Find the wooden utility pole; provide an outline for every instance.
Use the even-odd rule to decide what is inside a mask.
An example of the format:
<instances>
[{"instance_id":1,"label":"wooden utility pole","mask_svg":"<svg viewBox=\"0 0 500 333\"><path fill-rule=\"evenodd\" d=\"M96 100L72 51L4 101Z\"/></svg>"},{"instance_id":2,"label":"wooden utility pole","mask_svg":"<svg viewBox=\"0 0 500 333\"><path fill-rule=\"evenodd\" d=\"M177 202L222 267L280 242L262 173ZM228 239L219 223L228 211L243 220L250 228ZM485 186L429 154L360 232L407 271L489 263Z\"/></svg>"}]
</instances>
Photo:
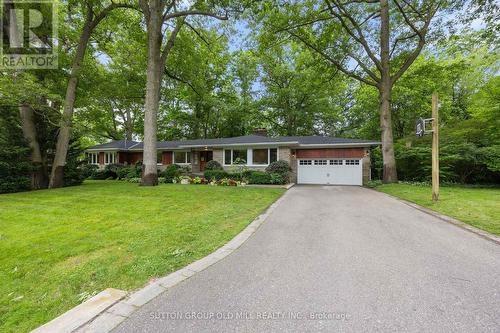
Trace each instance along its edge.
<instances>
[{"instance_id":1,"label":"wooden utility pole","mask_svg":"<svg viewBox=\"0 0 500 333\"><path fill-rule=\"evenodd\" d=\"M432 99L432 119L433 117L432 126L432 201L438 201L439 197L439 129L438 106L438 94L433 92Z\"/></svg>"}]
</instances>

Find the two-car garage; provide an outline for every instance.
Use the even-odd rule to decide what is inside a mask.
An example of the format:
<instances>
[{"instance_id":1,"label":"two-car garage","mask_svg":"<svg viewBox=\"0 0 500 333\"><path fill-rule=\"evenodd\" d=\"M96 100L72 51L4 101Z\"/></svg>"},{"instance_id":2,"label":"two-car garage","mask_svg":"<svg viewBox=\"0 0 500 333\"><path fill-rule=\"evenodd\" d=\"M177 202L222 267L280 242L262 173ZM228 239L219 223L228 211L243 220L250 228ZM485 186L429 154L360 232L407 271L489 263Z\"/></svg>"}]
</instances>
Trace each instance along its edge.
<instances>
[{"instance_id":1,"label":"two-car garage","mask_svg":"<svg viewBox=\"0 0 500 333\"><path fill-rule=\"evenodd\" d=\"M361 148L352 148L350 149L319 149L297 150L297 183L302 184L346 185L357 185L359 186L363 184L363 158L367 152Z\"/></svg>"},{"instance_id":2,"label":"two-car garage","mask_svg":"<svg viewBox=\"0 0 500 333\"><path fill-rule=\"evenodd\" d=\"M362 160L358 159L299 159L297 167L298 174L297 176L299 184L316 184L339 185L362 185Z\"/></svg>"}]
</instances>

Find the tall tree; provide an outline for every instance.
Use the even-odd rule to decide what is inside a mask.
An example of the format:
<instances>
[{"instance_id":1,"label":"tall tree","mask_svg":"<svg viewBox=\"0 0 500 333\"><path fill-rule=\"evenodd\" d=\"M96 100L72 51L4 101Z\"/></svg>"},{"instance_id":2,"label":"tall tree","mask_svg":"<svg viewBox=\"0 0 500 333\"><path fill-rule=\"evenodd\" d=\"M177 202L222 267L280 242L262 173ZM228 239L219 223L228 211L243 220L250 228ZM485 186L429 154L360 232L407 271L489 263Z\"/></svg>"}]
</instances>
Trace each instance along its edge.
<instances>
[{"instance_id":1,"label":"tall tree","mask_svg":"<svg viewBox=\"0 0 500 333\"><path fill-rule=\"evenodd\" d=\"M20 90L11 90L8 94L12 100L13 96L16 104L17 102L21 123L22 131L24 138L31 150L30 156L32 165L31 178L31 189L39 189L47 186L47 178L43 169L44 168L40 146L37 135L35 120L35 116L33 108L30 104L36 98L32 91L27 89L23 94ZM5 27L10 27L10 38L13 43L17 45L22 45L22 41L19 40L19 25L16 21L18 18L14 15L9 15L12 10L23 5L19 3L3 3L2 13ZM36 77L25 71L13 71L11 75L13 87L20 87L24 83L31 80L36 81ZM8 99L4 94L4 101ZM2 34L0 38L5 38ZM13 95L17 95L15 98Z\"/></svg>"},{"instance_id":2,"label":"tall tree","mask_svg":"<svg viewBox=\"0 0 500 333\"><path fill-rule=\"evenodd\" d=\"M322 58L346 75L368 85L376 87L378 91L383 160L383 178L385 182L397 182L396 162L394 156L391 109L391 95L394 84L403 75L416 59L426 43L432 22L437 12L449 9L453 2L440 0L419 1L415 0L368 0L356 1L328 0L297 2L275 6L268 10L275 15L259 14L264 18L265 24L272 26L274 32L284 32L317 53Z\"/></svg>"},{"instance_id":3,"label":"tall tree","mask_svg":"<svg viewBox=\"0 0 500 333\"><path fill-rule=\"evenodd\" d=\"M154 186L158 184L157 166L157 121L160 97L160 89L162 81L166 59L174 44L176 37L184 23L185 18L188 16L198 15L212 17L222 20L227 20L227 13L224 15L219 15L212 11L218 7L203 1L196 2L188 8L179 8L180 4L173 0L169 1L153 0L139 0L140 6L144 14L145 18L147 32L148 54L146 91L144 110L144 144L143 161L144 167L141 185L150 186ZM175 27L171 30L168 29L168 24L171 20L175 20ZM165 38L167 33L170 32L169 38Z\"/></svg>"},{"instance_id":4,"label":"tall tree","mask_svg":"<svg viewBox=\"0 0 500 333\"><path fill-rule=\"evenodd\" d=\"M144 103L146 70L146 50L145 46L146 34L141 25L143 18L142 12L136 11L117 11L106 19L106 24L101 25L94 34L93 40L87 54L80 76L78 88L78 99L75 104L74 127L78 127L94 142L102 142L102 140L116 140L136 138L142 134L137 125L141 123Z\"/></svg>"},{"instance_id":5,"label":"tall tree","mask_svg":"<svg viewBox=\"0 0 500 333\"><path fill-rule=\"evenodd\" d=\"M84 17L83 24L79 33L79 37L69 76L63 108L55 154L49 184L49 188L55 188L64 186L64 172L71 134L71 129L78 82L81 68L90 39L92 34L101 21L109 15L114 9L121 8L134 8L130 4L123 2L116 3L112 2L103 5L101 1L93 0L85 0L68 3L70 11L75 9L71 7L77 7L77 16L81 15Z\"/></svg>"},{"instance_id":6,"label":"tall tree","mask_svg":"<svg viewBox=\"0 0 500 333\"><path fill-rule=\"evenodd\" d=\"M319 66L314 56L314 52L304 47L300 42L292 41L276 45L269 45L264 42L260 43L256 56L261 72L262 90L260 94L261 116L272 134L293 136L298 135L336 135L336 127L341 121L341 106L346 84L345 78L336 71L332 71L328 66Z\"/></svg>"}]
</instances>

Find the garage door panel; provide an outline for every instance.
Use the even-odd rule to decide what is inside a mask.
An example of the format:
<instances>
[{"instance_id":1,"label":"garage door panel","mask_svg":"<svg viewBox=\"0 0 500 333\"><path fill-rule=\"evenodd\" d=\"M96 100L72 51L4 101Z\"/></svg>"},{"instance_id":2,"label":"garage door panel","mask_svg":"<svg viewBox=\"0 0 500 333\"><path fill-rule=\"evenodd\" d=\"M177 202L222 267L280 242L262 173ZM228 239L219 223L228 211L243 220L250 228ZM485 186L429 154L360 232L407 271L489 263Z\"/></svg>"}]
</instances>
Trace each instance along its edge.
<instances>
[{"instance_id":1,"label":"garage door panel","mask_svg":"<svg viewBox=\"0 0 500 333\"><path fill-rule=\"evenodd\" d=\"M317 160L298 160L298 184L314 184L347 185L362 185L362 165L361 160L354 159L344 160L326 160L321 159Z\"/></svg>"}]
</instances>

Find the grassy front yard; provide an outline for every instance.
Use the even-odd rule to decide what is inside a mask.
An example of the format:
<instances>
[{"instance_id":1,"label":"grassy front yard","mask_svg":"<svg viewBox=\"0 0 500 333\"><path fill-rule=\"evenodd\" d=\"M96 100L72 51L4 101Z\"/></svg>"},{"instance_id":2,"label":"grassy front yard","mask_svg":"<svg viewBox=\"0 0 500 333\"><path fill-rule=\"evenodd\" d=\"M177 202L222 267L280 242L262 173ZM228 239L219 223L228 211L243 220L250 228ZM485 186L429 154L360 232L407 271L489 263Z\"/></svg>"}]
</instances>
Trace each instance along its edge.
<instances>
[{"instance_id":1,"label":"grassy front yard","mask_svg":"<svg viewBox=\"0 0 500 333\"><path fill-rule=\"evenodd\" d=\"M206 255L224 244L240 231L283 193L282 189L219 187L199 185L163 185L152 188L124 182L110 181L87 181L82 186L52 190L0 195L0 332L25 332L50 320L91 296L108 287L130 290L143 286L150 278L162 276Z\"/></svg>"},{"instance_id":2,"label":"grassy front yard","mask_svg":"<svg viewBox=\"0 0 500 333\"><path fill-rule=\"evenodd\" d=\"M375 189L389 194L418 204L443 214L453 217L466 223L489 232L493 234L500 235L500 188L476 188L472 187L448 186L440 188L440 197L437 203L432 202L431 197L431 188L428 186L421 186L402 184L385 184L377 187Z\"/></svg>"}]
</instances>

